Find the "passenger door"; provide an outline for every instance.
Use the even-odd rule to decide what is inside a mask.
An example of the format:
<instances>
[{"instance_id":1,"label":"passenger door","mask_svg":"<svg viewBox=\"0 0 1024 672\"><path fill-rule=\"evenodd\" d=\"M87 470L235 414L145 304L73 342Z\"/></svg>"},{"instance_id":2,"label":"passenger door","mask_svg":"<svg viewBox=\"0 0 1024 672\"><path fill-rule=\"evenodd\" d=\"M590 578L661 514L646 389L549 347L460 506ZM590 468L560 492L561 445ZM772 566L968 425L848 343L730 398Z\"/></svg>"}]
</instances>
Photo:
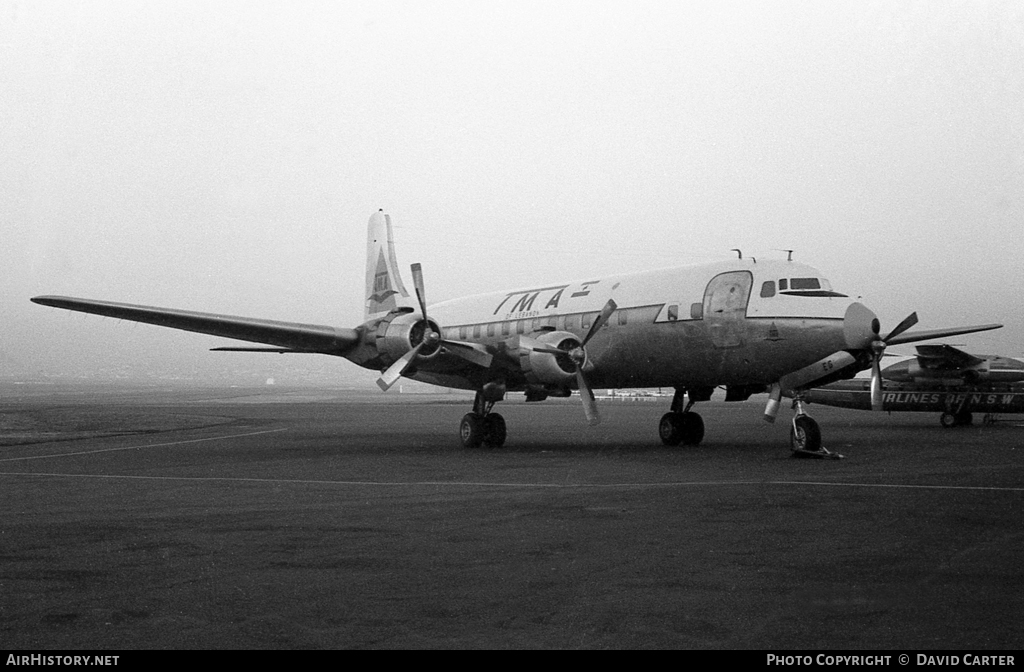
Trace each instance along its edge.
<instances>
[{"instance_id":1,"label":"passenger door","mask_svg":"<svg viewBox=\"0 0 1024 672\"><path fill-rule=\"evenodd\" d=\"M703 307L703 316L712 344L718 348L732 348L742 346L744 321L752 285L752 274L748 271L734 271L717 275L709 283L705 291Z\"/></svg>"}]
</instances>

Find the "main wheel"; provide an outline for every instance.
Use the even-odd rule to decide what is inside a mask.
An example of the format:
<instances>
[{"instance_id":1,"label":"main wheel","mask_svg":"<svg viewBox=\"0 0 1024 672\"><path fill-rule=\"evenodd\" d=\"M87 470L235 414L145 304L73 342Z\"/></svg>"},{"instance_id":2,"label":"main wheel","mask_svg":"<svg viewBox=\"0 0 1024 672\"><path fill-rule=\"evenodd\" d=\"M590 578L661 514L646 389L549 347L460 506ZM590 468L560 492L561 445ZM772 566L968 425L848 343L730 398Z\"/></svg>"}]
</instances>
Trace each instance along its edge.
<instances>
[{"instance_id":1,"label":"main wheel","mask_svg":"<svg viewBox=\"0 0 1024 672\"><path fill-rule=\"evenodd\" d=\"M663 443L668 446L686 445L691 446L699 445L704 437L704 424L701 416L693 412L671 412L664 415L659 424L659 435Z\"/></svg>"},{"instance_id":2,"label":"main wheel","mask_svg":"<svg viewBox=\"0 0 1024 672\"><path fill-rule=\"evenodd\" d=\"M700 444L704 436L705 430L703 421L701 416L694 412L686 412L681 414L682 445L695 446Z\"/></svg>"},{"instance_id":3,"label":"main wheel","mask_svg":"<svg viewBox=\"0 0 1024 672\"><path fill-rule=\"evenodd\" d=\"M820 452L821 448L821 435L819 426L813 419L805 415L798 415L793 422L793 426L791 430L791 443L794 451Z\"/></svg>"},{"instance_id":4,"label":"main wheel","mask_svg":"<svg viewBox=\"0 0 1024 672\"><path fill-rule=\"evenodd\" d=\"M468 413L462 419L460 425L460 437L463 447L468 448L477 448L484 442L486 430L483 416L476 413Z\"/></svg>"},{"instance_id":5,"label":"main wheel","mask_svg":"<svg viewBox=\"0 0 1024 672\"><path fill-rule=\"evenodd\" d=\"M661 419L659 425L659 435L664 445L669 446L677 446L682 442L684 437L682 423L680 419L681 413L670 412L665 414Z\"/></svg>"},{"instance_id":6,"label":"main wheel","mask_svg":"<svg viewBox=\"0 0 1024 672\"><path fill-rule=\"evenodd\" d=\"M504 418L499 414L495 413L491 413L483 418L484 428L484 434L483 443L489 447L495 448L500 447L504 444L507 434L506 424Z\"/></svg>"},{"instance_id":7,"label":"main wheel","mask_svg":"<svg viewBox=\"0 0 1024 672\"><path fill-rule=\"evenodd\" d=\"M957 416L952 413L945 412L940 417L940 423L942 427L947 428L952 428L958 424L957 420Z\"/></svg>"}]
</instances>

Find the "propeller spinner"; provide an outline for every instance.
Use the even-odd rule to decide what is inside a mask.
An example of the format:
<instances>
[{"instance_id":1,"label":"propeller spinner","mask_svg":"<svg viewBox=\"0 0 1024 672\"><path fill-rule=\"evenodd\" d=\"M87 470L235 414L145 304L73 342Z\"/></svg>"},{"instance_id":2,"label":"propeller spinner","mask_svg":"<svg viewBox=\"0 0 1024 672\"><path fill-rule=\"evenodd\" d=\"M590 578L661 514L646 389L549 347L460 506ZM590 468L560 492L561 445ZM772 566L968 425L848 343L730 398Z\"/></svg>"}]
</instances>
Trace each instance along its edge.
<instances>
[{"instance_id":1,"label":"propeller spinner","mask_svg":"<svg viewBox=\"0 0 1024 672\"><path fill-rule=\"evenodd\" d=\"M385 392L398 381L410 367L422 351L433 353L437 348L444 346L453 354L483 367L489 367L493 358L484 347L477 344L444 339L439 332L434 330L434 324L428 319L425 297L425 288L421 264L416 263L411 266L415 290L422 317L423 333L419 343L397 360L378 377L377 384Z\"/></svg>"},{"instance_id":2,"label":"propeller spinner","mask_svg":"<svg viewBox=\"0 0 1024 672\"><path fill-rule=\"evenodd\" d=\"M881 374L880 363L886 348L889 342L913 326L919 321L916 311L908 316L901 322L884 338L877 338L870 343L870 348L872 360L871 365L871 379L870 396L872 410L879 411L883 410Z\"/></svg>"},{"instance_id":3,"label":"propeller spinner","mask_svg":"<svg viewBox=\"0 0 1024 672\"><path fill-rule=\"evenodd\" d=\"M595 334L605 325L617 306L614 300L609 299L581 342L577 345L568 349L554 348L536 348L535 351L556 355L566 355L575 367L577 384L587 420L590 425L596 425L601 422L594 395L584 373L584 368L587 362L586 346Z\"/></svg>"}]
</instances>

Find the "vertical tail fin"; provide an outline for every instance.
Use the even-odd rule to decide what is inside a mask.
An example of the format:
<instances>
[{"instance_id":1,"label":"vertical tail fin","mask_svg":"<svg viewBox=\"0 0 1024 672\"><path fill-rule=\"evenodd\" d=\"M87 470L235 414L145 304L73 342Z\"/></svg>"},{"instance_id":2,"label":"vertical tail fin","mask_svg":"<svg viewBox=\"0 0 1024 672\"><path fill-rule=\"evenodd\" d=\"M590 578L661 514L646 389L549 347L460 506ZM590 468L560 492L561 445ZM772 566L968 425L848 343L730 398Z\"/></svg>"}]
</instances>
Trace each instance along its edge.
<instances>
[{"instance_id":1,"label":"vertical tail fin","mask_svg":"<svg viewBox=\"0 0 1024 672\"><path fill-rule=\"evenodd\" d=\"M381 210L371 216L368 224L366 270L366 299L364 315L367 320L384 315L400 306L413 306L414 304L402 281L395 254L391 222L390 217Z\"/></svg>"}]
</instances>

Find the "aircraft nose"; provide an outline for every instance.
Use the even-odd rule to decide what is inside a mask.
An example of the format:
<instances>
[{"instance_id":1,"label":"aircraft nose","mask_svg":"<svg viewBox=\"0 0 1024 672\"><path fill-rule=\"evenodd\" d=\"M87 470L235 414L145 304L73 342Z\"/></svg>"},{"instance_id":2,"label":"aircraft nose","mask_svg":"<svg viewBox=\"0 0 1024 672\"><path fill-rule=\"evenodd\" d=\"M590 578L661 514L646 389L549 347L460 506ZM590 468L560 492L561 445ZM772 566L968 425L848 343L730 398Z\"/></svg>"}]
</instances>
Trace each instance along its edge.
<instances>
[{"instance_id":1,"label":"aircraft nose","mask_svg":"<svg viewBox=\"0 0 1024 672\"><path fill-rule=\"evenodd\" d=\"M875 313L859 302L853 302L848 307L845 314L843 324L844 335L847 347L851 349L867 349L879 337L880 323Z\"/></svg>"}]
</instances>

